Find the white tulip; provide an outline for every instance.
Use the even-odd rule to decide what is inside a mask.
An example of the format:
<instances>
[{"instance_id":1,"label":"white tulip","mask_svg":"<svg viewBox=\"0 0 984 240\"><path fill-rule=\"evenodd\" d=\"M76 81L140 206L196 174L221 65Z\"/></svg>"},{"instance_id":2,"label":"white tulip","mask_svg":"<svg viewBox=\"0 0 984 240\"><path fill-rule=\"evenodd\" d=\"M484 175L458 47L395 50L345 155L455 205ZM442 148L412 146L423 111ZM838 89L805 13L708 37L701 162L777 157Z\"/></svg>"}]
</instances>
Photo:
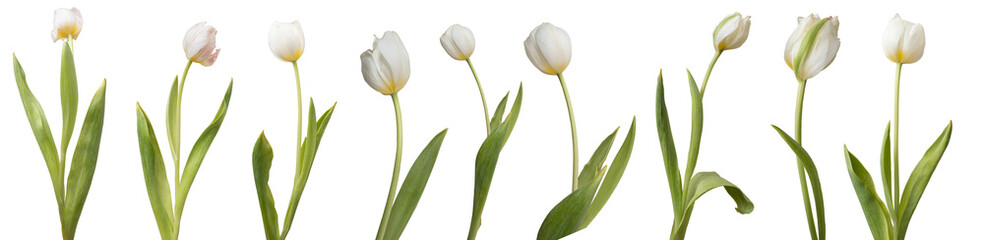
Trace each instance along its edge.
<instances>
[{"instance_id":1,"label":"white tulip","mask_svg":"<svg viewBox=\"0 0 984 240\"><path fill-rule=\"evenodd\" d=\"M737 12L731 15L730 15L722 20L714 31L713 37L715 49L718 51L733 49L740 47L747 39L751 23L750 22L750 17L742 17L741 14Z\"/></svg>"},{"instance_id":2,"label":"white tulip","mask_svg":"<svg viewBox=\"0 0 984 240\"><path fill-rule=\"evenodd\" d=\"M475 41L473 33L468 28L458 24L451 25L440 38L441 45L451 57L457 60L464 60L469 59L475 48Z\"/></svg>"},{"instance_id":3,"label":"white tulip","mask_svg":"<svg viewBox=\"0 0 984 240\"><path fill-rule=\"evenodd\" d=\"M52 37L53 41L57 41L61 39L67 39L69 37L76 40L82 28L83 22L80 11L76 8L66 9L68 8L60 8L55 10L53 22L54 28L52 31Z\"/></svg>"},{"instance_id":4,"label":"white tulip","mask_svg":"<svg viewBox=\"0 0 984 240\"><path fill-rule=\"evenodd\" d=\"M890 60L896 63L913 63L921 59L923 55L925 46L925 33L922 25L903 20L897 13L894 18L890 20L883 36L883 48L886 55Z\"/></svg>"},{"instance_id":5,"label":"white tulip","mask_svg":"<svg viewBox=\"0 0 984 240\"><path fill-rule=\"evenodd\" d=\"M269 46L274 55L280 59L287 62L293 62L298 60L303 53L305 45L304 35L300 24L297 20L290 23L280 22L274 22L269 30L268 39Z\"/></svg>"},{"instance_id":6,"label":"white tulip","mask_svg":"<svg viewBox=\"0 0 984 240\"><path fill-rule=\"evenodd\" d=\"M569 36L566 31L549 23L543 23L535 28L524 42L526 53L530 61L542 72L546 74L555 75L562 73L570 63L571 57L571 41Z\"/></svg>"},{"instance_id":7,"label":"white tulip","mask_svg":"<svg viewBox=\"0 0 984 240\"><path fill-rule=\"evenodd\" d=\"M786 43L785 54L785 60L787 64L796 74L797 80L802 81L812 78L831 64L835 57L840 45L840 41L837 35L839 23L837 17L829 17L821 19L815 14L809 15L811 16L798 18L798 26Z\"/></svg>"},{"instance_id":8,"label":"white tulip","mask_svg":"<svg viewBox=\"0 0 984 240\"><path fill-rule=\"evenodd\" d=\"M216 36L217 32L215 28L207 24L203 21L194 25L187 31L183 41L183 46L186 56L189 60L200 64L207 67L212 65L216 60L220 50L216 48Z\"/></svg>"},{"instance_id":9,"label":"white tulip","mask_svg":"<svg viewBox=\"0 0 984 240\"><path fill-rule=\"evenodd\" d=\"M396 93L401 90L409 79L410 71L410 64L407 51L398 34L392 31L386 31L382 38L376 38L373 44L373 48L367 50L361 54L362 72L364 79L368 85L377 91L385 95L391 95Z\"/></svg>"}]
</instances>

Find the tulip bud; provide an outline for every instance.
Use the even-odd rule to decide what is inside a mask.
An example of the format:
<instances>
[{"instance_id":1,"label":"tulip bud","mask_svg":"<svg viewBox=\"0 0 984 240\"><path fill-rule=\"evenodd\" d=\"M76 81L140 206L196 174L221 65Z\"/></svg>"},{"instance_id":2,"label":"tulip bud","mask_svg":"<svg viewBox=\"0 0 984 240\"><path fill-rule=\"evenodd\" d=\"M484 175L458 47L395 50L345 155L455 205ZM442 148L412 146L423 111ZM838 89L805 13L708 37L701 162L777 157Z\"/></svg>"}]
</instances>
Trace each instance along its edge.
<instances>
[{"instance_id":1,"label":"tulip bud","mask_svg":"<svg viewBox=\"0 0 984 240\"><path fill-rule=\"evenodd\" d=\"M451 57L457 60L464 60L469 59L475 48L475 41L474 36L469 28L456 24L451 26L450 26L440 38L442 46Z\"/></svg>"},{"instance_id":2,"label":"tulip bud","mask_svg":"<svg viewBox=\"0 0 984 240\"><path fill-rule=\"evenodd\" d=\"M385 95L391 95L396 93L402 89L408 80L410 73L410 65L407 51L398 34L392 31L386 31L382 38L376 38L373 44L373 48L367 50L361 54L362 72L364 79L368 85L377 91Z\"/></svg>"},{"instance_id":3,"label":"tulip bud","mask_svg":"<svg viewBox=\"0 0 984 240\"><path fill-rule=\"evenodd\" d=\"M714 44L717 51L723 51L737 48L743 45L747 38L750 27L750 17L742 17L741 14L737 12L723 19L716 28L713 35Z\"/></svg>"},{"instance_id":4,"label":"tulip bud","mask_svg":"<svg viewBox=\"0 0 984 240\"><path fill-rule=\"evenodd\" d=\"M925 33L922 25L903 20L897 13L894 18L890 20L883 36L883 48L888 59L896 63L914 63L922 58L925 46Z\"/></svg>"},{"instance_id":5,"label":"tulip bud","mask_svg":"<svg viewBox=\"0 0 984 240\"><path fill-rule=\"evenodd\" d=\"M840 45L840 41L837 35L839 23L837 17L829 17L821 19L815 14L809 15L811 16L798 18L798 26L786 43L785 54L785 60L787 64L796 74L797 80L802 81L812 78L831 64L835 57Z\"/></svg>"},{"instance_id":6,"label":"tulip bud","mask_svg":"<svg viewBox=\"0 0 984 240\"><path fill-rule=\"evenodd\" d=\"M219 53L219 49L216 49L216 36L217 32L215 28L205 23L207 22L200 22L191 27L186 33L183 43L184 50L189 61L197 62L206 67L211 66L216 60Z\"/></svg>"},{"instance_id":7,"label":"tulip bud","mask_svg":"<svg viewBox=\"0 0 984 240\"><path fill-rule=\"evenodd\" d=\"M301 56L304 50L305 45L305 41L302 29L300 24L297 20L290 23L278 22L274 22L269 31L268 36L268 40L269 46L274 55L285 62L293 62L298 60Z\"/></svg>"},{"instance_id":8,"label":"tulip bud","mask_svg":"<svg viewBox=\"0 0 984 240\"><path fill-rule=\"evenodd\" d=\"M535 28L524 42L526 53L529 59L541 72L551 75L556 75L562 73L570 63L571 57L571 43L570 38L566 31L549 23L543 23Z\"/></svg>"},{"instance_id":9,"label":"tulip bud","mask_svg":"<svg viewBox=\"0 0 984 240\"><path fill-rule=\"evenodd\" d=\"M53 41L57 41L61 39L67 39L69 37L76 40L80 33L83 22L80 11L76 8L69 9L65 8L60 8L55 10L53 23L54 27L52 31L52 37Z\"/></svg>"}]
</instances>

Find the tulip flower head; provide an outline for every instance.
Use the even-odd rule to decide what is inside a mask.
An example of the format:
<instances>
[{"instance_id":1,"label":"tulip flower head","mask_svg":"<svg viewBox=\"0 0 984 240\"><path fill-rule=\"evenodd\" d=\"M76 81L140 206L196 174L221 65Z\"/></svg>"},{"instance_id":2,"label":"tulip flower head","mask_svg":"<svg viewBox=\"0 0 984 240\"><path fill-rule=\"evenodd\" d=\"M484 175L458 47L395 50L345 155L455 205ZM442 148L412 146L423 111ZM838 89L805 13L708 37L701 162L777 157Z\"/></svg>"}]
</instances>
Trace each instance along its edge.
<instances>
[{"instance_id":1,"label":"tulip flower head","mask_svg":"<svg viewBox=\"0 0 984 240\"><path fill-rule=\"evenodd\" d=\"M289 23L281 22L274 22L269 31L268 38L269 47L275 56L286 62L293 62L299 59L303 53L305 45L304 35L300 24L297 20Z\"/></svg>"},{"instance_id":2,"label":"tulip flower head","mask_svg":"<svg viewBox=\"0 0 984 240\"><path fill-rule=\"evenodd\" d=\"M57 41L63 39L67 40L70 36L74 41L78 36L82 28L83 22L80 11L76 8L66 9L68 8L60 8L55 10L53 22L54 28L52 31L52 40Z\"/></svg>"},{"instance_id":3,"label":"tulip flower head","mask_svg":"<svg viewBox=\"0 0 984 240\"><path fill-rule=\"evenodd\" d=\"M798 26L786 43L785 54L785 60L788 66L795 72L797 80L802 81L813 77L830 65L835 58L840 45L840 41L837 35L839 23L837 17L829 17L821 19L815 14L811 14L810 16L798 18Z\"/></svg>"},{"instance_id":4,"label":"tulip flower head","mask_svg":"<svg viewBox=\"0 0 984 240\"><path fill-rule=\"evenodd\" d=\"M398 34L392 31L386 31L382 38L376 38L373 44L373 48L367 50L361 54L362 72L364 79L368 85L377 91L385 95L391 95L396 93L401 90L409 79L410 71L410 65L407 51Z\"/></svg>"},{"instance_id":5,"label":"tulip flower head","mask_svg":"<svg viewBox=\"0 0 984 240\"><path fill-rule=\"evenodd\" d=\"M925 33L922 25L904 20L897 14L889 22L883 36L883 48L887 58L893 62L906 64L916 62L922 58L925 46Z\"/></svg>"},{"instance_id":6,"label":"tulip flower head","mask_svg":"<svg viewBox=\"0 0 984 240\"><path fill-rule=\"evenodd\" d=\"M473 33L468 28L458 24L451 25L440 38L442 46L451 57L457 60L464 60L469 59L475 48L475 41Z\"/></svg>"},{"instance_id":7,"label":"tulip flower head","mask_svg":"<svg viewBox=\"0 0 984 240\"><path fill-rule=\"evenodd\" d=\"M741 14L737 12L723 19L716 28L713 35L714 44L717 51L721 51L733 49L740 47L747 39L750 27L750 17L742 17Z\"/></svg>"},{"instance_id":8,"label":"tulip flower head","mask_svg":"<svg viewBox=\"0 0 984 240\"><path fill-rule=\"evenodd\" d=\"M216 36L217 32L215 28L205 23L207 22L200 22L191 27L186 33L183 42L183 47L189 61L195 62L207 67L212 65L216 60L220 50L216 48Z\"/></svg>"},{"instance_id":9,"label":"tulip flower head","mask_svg":"<svg viewBox=\"0 0 984 240\"><path fill-rule=\"evenodd\" d=\"M524 42L526 53L529 59L541 72L551 75L556 75L563 72L569 64L571 59L571 41L569 36L566 31L549 23L543 23L535 28Z\"/></svg>"}]
</instances>

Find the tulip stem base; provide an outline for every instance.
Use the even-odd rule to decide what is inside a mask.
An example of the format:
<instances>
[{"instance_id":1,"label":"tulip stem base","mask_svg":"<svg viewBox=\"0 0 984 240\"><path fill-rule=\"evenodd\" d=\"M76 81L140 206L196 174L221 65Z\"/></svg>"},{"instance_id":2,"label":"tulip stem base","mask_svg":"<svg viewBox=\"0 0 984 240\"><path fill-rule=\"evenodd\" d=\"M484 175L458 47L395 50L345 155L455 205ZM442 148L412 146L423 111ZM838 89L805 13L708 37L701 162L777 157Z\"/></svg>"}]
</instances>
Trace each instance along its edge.
<instances>
[{"instance_id":1,"label":"tulip stem base","mask_svg":"<svg viewBox=\"0 0 984 240\"><path fill-rule=\"evenodd\" d=\"M395 159L391 183L383 214L376 237L376 240L382 240L384 237L390 215L392 210L394 198L396 194L400 171L402 150L402 115L398 95L394 93L391 95L394 105L396 120L396 150Z\"/></svg>"},{"instance_id":2,"label":"tulip stem base","mask_svg":"<svg viewBox=\"0 0 984 240\"><path fill-rule=\"evenodd\" d=\"M578 172L579 168L578 157L578 144L577 137L575 120L571 101L567 86L562 73L557 73L557 76L560 82L565 98L568 110L571 128L572 142L573 160L572 183L572 192L578 188Z\"/></svg>"},{"instance_id":3,"label":"tulip stem base","mask_svg":"<svg viewBox=\"0 0 984 240\"><path fill-rule=\"evenodd\" d=\"M483 89L472 63L469 58L465 59L470 69L473 74L475 80L478 87L479 92L482 99L484 114L485 112L485 124L487 131L487 135L490 135L492 133L492 129L490 127L490 122L487 104Z\"/></svg>"}]
</instances>

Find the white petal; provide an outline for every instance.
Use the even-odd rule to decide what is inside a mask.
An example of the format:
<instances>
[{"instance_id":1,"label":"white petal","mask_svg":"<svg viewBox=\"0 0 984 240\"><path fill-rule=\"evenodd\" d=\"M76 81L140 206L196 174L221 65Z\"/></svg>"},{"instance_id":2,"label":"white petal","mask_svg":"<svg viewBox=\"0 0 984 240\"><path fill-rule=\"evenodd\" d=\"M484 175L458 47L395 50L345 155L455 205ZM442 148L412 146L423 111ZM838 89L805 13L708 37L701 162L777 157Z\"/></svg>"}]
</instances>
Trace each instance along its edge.
<instances>
[{"instance_id":1,"label":"white petal","mask_svg":"<svg viewBox=\"0 0 984 240\"><path fill-rule=\"evenodd\" d=\"M903 40L903 36L905 31L905 24L898 14L896 14L895 17L890 20L884 32L883 37L883 50L885 54L888 59L894 62L900 62L900 47Z\"/></svg>"},{"instance_id":2,"label":"white petal","mask_svg":"<svg viewBox=\"0 0 984 240\"><path fill-rule=\"evenodd\" d=\"M921 24L913 24L906 32L901 49L904 54L904 58L902 59L902 63L912 63L916 62L921 59L923 55L925 46L925 33L924 29Z\"/></svg>"},{"instance_id":3,"label":"white petal","mask_svg":"<svg viewBox=\"0 0 984 240\"><path fill-rule=\"evenodd\" d=\"M544 23L534 31L536 45L542 57L554 72L561 73L566 69L571 59L571 43L570 38L566 31L549 23Z\"/></svg>"},{"instance_id":4,"label":"white petal","mask_svg":"<svg viewBox=\"0 0 984 240\"><path fill-rule=\"evenodd\" d=\"M741 22L741 17L739 13L734 13L725 18L719 25L715 30L713 35L714 45L717 50L724 50L728 48L729 43L725 40L737 31Z\"/></svg>"},{"instance_id":5,"label":"white petal","mask_svg":"<svg viewBox=\"0 0 984 240\"><path fill-rule=\"evenodd\" d=\"M362 53L360 57L362 64L362 72L364 79L369 86L380 93L388 95L394 93L390 91L390 90L383 81L381 76L379 75L379 71L376 65L376 62L373 56L374 55L373 50L367 50Z\"/></svg>"},{"instance_id":6,"label":"white petal","mask_svg":"<svg viewBox=\"0 0 984 240\"><path fill-rule=\"evenodd\" d=\"M808 30L814 26L820 19L816 14L812 14L806 17L798 17L798 25L796 29L792 33L787 41L785 50L784 55L785 60L787 64L790 68L795 70L794 63L796 56L799 52L804 37Z\"/></svg>"},{"instance_id":7,"label":"white petal","mask_svg":"<svg viewBox=\"0 0 984 240\"><path fill-rule=\"evenodd\" d=\"M385 63L386 64L377 66L385 81L390 83L394 93L402 89L408 80L410 75L410 63L407 51L398 34L392 31L386 31L383 36L374 43L374 56L379 57L376 61L377 64Z\"/></svg>"},{"instance_id":8,"label":"white petal","mask_svg":"<svg viewBox=\"0 0 984 240\"><path fill-rule=\"evenodd\" d=\"M540 50L537 44L535 33L541 27L539 26L532 31L528 37L524 42L525 50L528 58L535 67L542 72L546 74L555 75L558 73L549 65L540 52Z\"/></svg>"},{"instance_id":9,"label":"white petal","mask_svg":"<svg viewBox=\"0 0 984 240\"><path fill-rule=\"evenodd\" d=\"M63 8L59 8L54 11L52 38L55 41L67 38L70 34L73 39L77 39L78 35L80 34L83 23L80 11L76 8L69 9Z\"/></svg>"},{"instance_id":10,"label":"white petal","mask_svg":"<svg viewBox=\"0 0 984 240\"><path fill-rule=\"evenodd\" d=\"M831 64L835 58L840 45L840 41L837 35L839 24L837 17L830 17L830 20L828 20L816 35L816 39L809 54L803 62L800 68L801 79L803 80L812 78Z\"/></svg>"},{"instance_id":11,"label":"white petal","mask_svg":"<svg viewBox=\"0 0 984 240\"><path fill-rule=\"evenodd\" d=\"M273 23L268 34L268 40L269 46L274 55L283 61L290 62L297 61L303 53L305 45L305 41L302 28L298 21L294 21L290 23L278 22Z\"/></svg>"}]
</instances>

